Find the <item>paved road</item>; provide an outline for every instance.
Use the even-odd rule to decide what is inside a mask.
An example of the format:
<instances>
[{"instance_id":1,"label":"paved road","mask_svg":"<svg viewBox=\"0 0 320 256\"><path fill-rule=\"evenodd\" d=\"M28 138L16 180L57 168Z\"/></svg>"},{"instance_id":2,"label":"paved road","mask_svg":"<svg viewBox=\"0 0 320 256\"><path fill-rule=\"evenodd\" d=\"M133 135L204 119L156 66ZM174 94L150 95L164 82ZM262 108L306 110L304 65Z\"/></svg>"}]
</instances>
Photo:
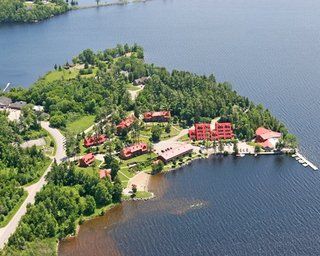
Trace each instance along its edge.
<instances>
[{"instance_id":1,"label":"paved road","mask_svg":"<svg viewBox=\"0 0 320 256\"><path fill-rule=\"evenodd\" d=\"M19 222L22 217L26 212L28 203L34 203L36 193L40 191L42 187L46 184L45 177L47 173L51 170L51 165L50 165L38 182L25 188L28 193L28 196L14 216L8 224L8 225L0 229L0 251L7 242L11 234L13 234L18 226ZM48 131L52 135L55 140L57 147L56 153L54 157L58 164L66 158L64 147L64 141L65 139L58 129L54 129L49 127L49 122L41 122L42 128Z\"/></svg>"}]
</instances>

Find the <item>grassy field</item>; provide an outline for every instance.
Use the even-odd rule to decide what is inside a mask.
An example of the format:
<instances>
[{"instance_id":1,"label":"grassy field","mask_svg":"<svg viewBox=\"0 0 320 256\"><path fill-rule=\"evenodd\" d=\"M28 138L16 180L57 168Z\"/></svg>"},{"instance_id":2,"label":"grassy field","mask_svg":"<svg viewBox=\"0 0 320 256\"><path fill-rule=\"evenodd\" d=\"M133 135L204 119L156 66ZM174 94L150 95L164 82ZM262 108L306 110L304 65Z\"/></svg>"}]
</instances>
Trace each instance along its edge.
<instances>
[{"instance_id":1,"label":"grassy field","mask_svg":"<svg viewBox=\"0 0 320 256\"><path fill-rule=\"evenodd\" d=\"M127 89L132 91L136 91L141 89L141 87L132 85L133 84L127 84L126 87Z\"/></svg>"},{"instance_id":2,"label":"grassy field","mask_svg":"<svg viewBox=\"0 0 320 256\"><path fill-rule=\"evenodd\" d=\"M22 197L21 197L19 201L15 206L4 219L1 223L0 221L0 228L5 227L9 222L15 214L19 209L22 203L24 202L28 195L27 191L24 191L24 193Z\"/></svg>"},{"instance_id":3,"label":"grassy field","mask_svg":"<svg viewBox=\"0 0 320 256\"><path fill-rule=\"evenodd\" d=\"M73 134L77 134L81 133L94 124L95 116L93 115L86 115L79 118L72 122L67 123L67 125L65 129L67 133L68 132Z\"/></svg>"},{"instance_id":4,"label":"grassy field","mask_svg":"<svg viewBox=\"0 0 320 256\"><path fill-rule=\"evenodd\" d=\"M95 160L95 164L91 166L87 167L84 167L76 166L76 170L82 172L86 173L90 175L96 176L98 175L98 171L100 168L99 166L102 162L98 160Z\"/></svg>"},{"instance_id":5,"label":"grassy field","mask_svg":"<svg viewBox=\"0 0 320 256\"><path fill-rule=\"evenodd\" d=\"M57 80L59 80L63 78L66 80L72 79L77 77L76 76L79 74L79 70L73 69L68 70L62 69L62 71L57 71L59 70L53 71L51 71L47 73L44 78L46 82L51 82Z\"/></svg>"},{"instance_id":6,"label":"grassy field","mask_svg":"<svg viewBox=\"0 0 320 256\"><path fill-rule=\"evenodd\" d=\"M143 135L139 138L143 141L147 140L148 141L151 136L152 132L151 131L153 125L157 125L159 124L162 128L162 132L160 140L166 140L171 138L179 134L182 129L182 128L177 125L172 125L171 128L170 133L166 133L165 130L165 123L149 123L149 124L145 126L145 128L141 131L141 135Z\"/></svg>"}]
</instances>

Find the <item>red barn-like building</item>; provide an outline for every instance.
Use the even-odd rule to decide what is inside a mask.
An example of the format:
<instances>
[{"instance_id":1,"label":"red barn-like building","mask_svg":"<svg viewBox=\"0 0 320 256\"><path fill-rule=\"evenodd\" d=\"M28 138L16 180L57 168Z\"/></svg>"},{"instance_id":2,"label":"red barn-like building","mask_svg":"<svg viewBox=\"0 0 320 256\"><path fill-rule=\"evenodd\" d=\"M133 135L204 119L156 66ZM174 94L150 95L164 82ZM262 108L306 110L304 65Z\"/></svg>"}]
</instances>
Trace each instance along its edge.
<instances>
[{"instance_id":1,"label":"red barn-like building","mask_svg":"<svg viewBox=\"0 0 320 256\"><path fill-rule=\"evenodd\" d=\"M103 170L99 170L99 178L102 179L106 178L107 177L111 182L111 169L101 169Z\"/></svg>"},{"instance_id":2,"label":"red barn-like building","mask_svg":"<svg viewBox=\"0 0 320 256\"><path fill-rule=\"evenodd\" d=\"M214 140L229 139L233 139L234 137L233 129L232 128L232 124L229 122L220 123L216 122L215 125L215 129L212 129L211 124L207 123L197 123L193 126L196 128L189 130L189 136L191 140L209 140L213 141Z\"/></svg>"},{"instance_id":3,"label":"red barn-like building","mask_svg":"<svg viewBox=\"0 0 320 256\"><path fill-rule=\"evenodd\" d=\"M146 122L168 122L170 120L171 116L171 115L170 111L159 111L157 112L146 112L143 114L145 123Z\"/></svg>"},{"instance_id":4,"label":"red barn-like building","mask_svg":"<svg viewBox=\"0 0 320 256\"><path fill-rule=\"evenodd\" d=\"M282 135L281 133L270 130L263 127L259 127L256 131L256 137L255 139L256 143L260 144L264 149L274 149L275 147Z\"/></svg>"},{"instance_id":5,"label":"red barn-like building","mask_svg":"<svg viewBox=\"0 0 320 256\"><path fill-rule=\"evenodd\" d=\"M82 167L87 167L91 165L95 160L95 157L93 153L91 153L84 155L79 161L79 165Z\"/></svg>"},{"instance_id":6,"label":"red barn-like building","mask_svg":"<svg viewBox=\"0 0 320 256\"><path fill-rule=\"evenodd\" d=\"M120 153L120 157L123 159L129 159L136 156L144 154L148 152L148 147L146 143L137 143L127 147L123 148Z\"/></svg>"},{"instance_id":7,"label":"red barn-like building","mask_svg":"<svg viewBox=\"0 0 320 256\"><path fill-rule=\"evenodd\" d=\"M135 121L135 117L134 116L130 116L124 119L118 124L116 128L117 128L117 132L120 133L123 129L128 128L130 128L134 122Z\"/></svg>"},{"instance_id":8,"label":"red barn-like building","mask_svg":"<svg viewBox=\"0 0 320 256\"><path fill-rule=\"evenodd\" d=\"M85 138L84 141L84 146L88 148L89 147L96 146L102 144L107 140L107 136L105 135L101 135L97 136L94 136Z\"/></svg>"}]
</instances>

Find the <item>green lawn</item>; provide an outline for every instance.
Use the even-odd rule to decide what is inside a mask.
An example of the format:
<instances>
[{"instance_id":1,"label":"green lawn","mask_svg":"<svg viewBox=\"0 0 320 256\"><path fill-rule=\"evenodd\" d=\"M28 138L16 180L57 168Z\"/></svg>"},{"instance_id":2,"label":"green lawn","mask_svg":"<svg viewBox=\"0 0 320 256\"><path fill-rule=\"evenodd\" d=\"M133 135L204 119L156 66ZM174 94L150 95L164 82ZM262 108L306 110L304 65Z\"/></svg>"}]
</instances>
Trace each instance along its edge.
<instances>
[{"instance_id":1,"label":"green lawn","mask_svg":"<svg viewBox=\"0 0 320 256\"><path fill-rule=\"evenodd\" d=\"M138 156L127 160L121 160L121 166L126 167L129 165L127 164L136 163L143 163L153 159L156 157L156 154L152 152L150 155L149 153Z\"/></svg>"},{"instance_id":2,"label":"green lawn","mask_svg":"<svg viewBox=\"0 0 320 256\"><path fill-rule=\"evenodd\" d=\"M76 168L77 171L84 172L88 174L93 176L97 176L98 175L98 171L100 168L99 166L102 162L98 160L95 160L95 165L92 165L88 167L81 167L77 165Z\"/></svg>"},{"instance_id":3,"label":"green lawn","mask_svg":"<svg viewBox=\"0 0 320 256\"><path fill-rule=\"evenodd\" d=\"M140 133L143 136L140 136L140 140L144 141L148 141L151 136L151 130L153 125L158 125L163 126L162 132L160 140L166 140L171 138L179 134L182 129L182 128L177 125L172 125L171 128L170 133L166 133L165 131L165 127L166 123L148 123L145 127Z\"/></svg>"},{"instance_id":4,"label":"green lawn","mask_svg":"<svg viewBox=\"0 0 320 256\"><path fill-rule=\"evenodd\" d=\"M68 70L62 69L62 71L57 71L59 70L53 71L51 71L47 73L44 77L45 81L47 82L51 82L57 80L59 80L63 78L67 80L69 80L75 78L79 74L79 70L75 69L70 69Z\"/></svg>"},{"instance_id":5,"label":"green lawn","mask_svg":"<svg viewBox=\"0 0 320 256\"><path fill-rule=\"evenodd\" d=\"M94 124L95 116L96 115L86 115L79 118L78 118L74 121L67 123L67 125L65 129L68 132L73 134L77 134L81 133Z\"/></svg>"},{"instance_id":6,"label":"green lawn","mask_svg":"<svg viewBox=\"0 0 320 256\"><path fill-rule=\"evenodd\" d=\"M5 227L9 222L15 214L19 209L22 203L24 202L28 195L27 191L24 191L24 193L22 197L21 197L19 201L15 206L9 213L9 214L5 216L4 220L1 222L0 223L0 228Z\"/></svg>"},{"instance_id":7,"label":"green lawn","mask_svg":"<svg viewBox=\"0 0 320 256\"><path fill-rule=\"evenodd\" d=\"M126 87L128 90L135 91L139 90L142 88L139 86L135 86L131 84L127 84Z\"/></svg>"}]
</instances>

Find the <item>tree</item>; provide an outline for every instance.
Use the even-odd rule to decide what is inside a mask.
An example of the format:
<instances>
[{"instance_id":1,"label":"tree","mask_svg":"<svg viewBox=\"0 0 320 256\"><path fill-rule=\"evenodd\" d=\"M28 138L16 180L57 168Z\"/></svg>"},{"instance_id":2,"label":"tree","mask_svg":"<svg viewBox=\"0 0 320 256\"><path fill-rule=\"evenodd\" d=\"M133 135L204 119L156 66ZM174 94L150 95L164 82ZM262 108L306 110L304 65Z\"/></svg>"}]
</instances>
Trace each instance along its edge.
<instances>
[{"instance_id":1,"label":"tree","mask_svg":"<svg viewBox=\"0 0 320 256\"><path fill-rule=\"evenodd\" d=\"M236 156L239 152L238 145L238 144L236 140L234 140L233 143L233 151Z\"/></svg>"},{"instance_id":2,"label":"tree","mask_svg":"<svg viewBox=\"0 0 320 256\"><path fill-rule=\"evenodd\" d=\"M119 202L121 201L123 186L122 188L122 183L118 176L119 175L117 175L114 180L112 196L113 201L115 202Z\"/></svg>"},{"instance_id":3,"label":"tree","mask_svg":"<svg viewBox=\"0 0 320 256\"><path fill-rule=\"evenodd\" d=\"M154 125L153 127L152 125L151 134L151 141L155 142L159 142L161 137L162 132L162 128L158 125Z\"/></svg>"},{"instance_id":4,"label":"tree","mask_svg":"<svg viewBox=\"0 0 320 256\"><path fill-rule=\"evenodd\" d=\"M132 197L135 197L137 192L137 186L134 184L132 184Z\"/></svg>"},{"instance_id":5,"label":"tree","mask_svg":"<svg viewBox=\"0 0 320 256\"><path fill-rule=\"evenodd\" d=\"M224 151L224 144L222 140L219 140L218 145L218 152L221 153Z\"/></svg>"},{"instance_id":6,"label":"tree","mask_svg":"<svg viewBox=\"0 0 320 256\"><path fill-rule=\"evenodd\" d=\"M85 207L84 212L85 215L89 215L93 213L94 213L94 212L96 208L96 203L94 197L93 197L89 195L88 194L85 198L86 203Z\"/></svg>"},{"instance_id":7,"label":"tree","mask_svg":"<svg viewBox=\"0 0 320 256\"><path fill-rule=\"evenodd\" d=\"M160 160L158 161L152 165L152 174L156 174L161 172L162 171L164 167L164 163Z\"/></svg>"},{"instance_id":8,"label":"tree","mask_svg":"<svg viewBox=\"0 0 320 256\"><path fill-rule=\"evenodd\" d=\"M107 188L103 184L102 182L99 182L95 188L95 200L97 204L98 205L103 206L108 204L111 203L112 199L112 197Z\"/></svg>"}]
</instances>

